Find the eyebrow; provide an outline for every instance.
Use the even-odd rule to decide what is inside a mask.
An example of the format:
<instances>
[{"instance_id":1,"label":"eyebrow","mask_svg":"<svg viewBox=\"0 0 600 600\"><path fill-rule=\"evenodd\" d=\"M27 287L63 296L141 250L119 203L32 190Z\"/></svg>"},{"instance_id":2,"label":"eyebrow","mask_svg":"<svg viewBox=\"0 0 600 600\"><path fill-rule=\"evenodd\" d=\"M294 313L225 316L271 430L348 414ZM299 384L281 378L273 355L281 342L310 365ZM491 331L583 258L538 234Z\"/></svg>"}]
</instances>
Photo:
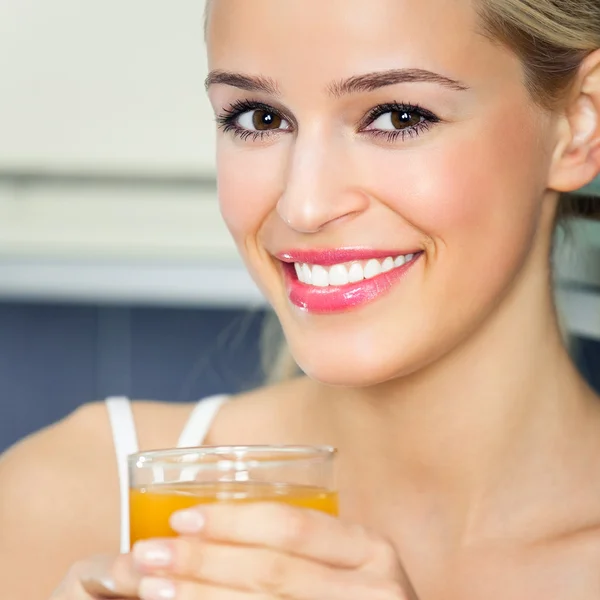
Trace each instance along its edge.
<instances>
[{"instance_id":1,"label":"eyebrow","mask_svg":"<svg viewBox=\"0 0 600 600\"><path fill-rule=\"evenodd\" d=\"M220 70L216 70L209 73L205 81L205 85L206 89L215 84L223 84L235 87L246 91L263 92L275 96L280 96L280 91L276 82L270 78L259 76L253 76Z\"/></svg>"},{"instance_id":2,"label":"eyebrow","mask_svg":"<svg viewBox=\"0 0 600 600\"><path fill-rule=\"evenodd\" d=\"M364 92L370 92L382 88L398 84L407 83L430 83L440 85L456 91L465 91L470 88L461 82L431 71L420 69L396 69L365 74L352 77L348 79L333 83L329 87L329 92L335 97L339 97L350 94Z\"/></svg>"},{"instance_id":3,"label":"eyebrow","mask_svg":"<svg viewBox=\"0 0 600 600\"><path fill-rule=\"evenodd\" d=\"M356 93L374 91L381 88L404 83L430 83L440 85L455 91L467 91L469 87L457 80L423 69L394 69L354 76L347 79L332 83L328 87L328 93L337 98ZM278 85L273 79L261 76L254 76L219 70L210 72L204 84L207 89L213 84L224 84L248 91L262 92L275 96L280 96L280 91Z\"/></svg>"}]
</instances>

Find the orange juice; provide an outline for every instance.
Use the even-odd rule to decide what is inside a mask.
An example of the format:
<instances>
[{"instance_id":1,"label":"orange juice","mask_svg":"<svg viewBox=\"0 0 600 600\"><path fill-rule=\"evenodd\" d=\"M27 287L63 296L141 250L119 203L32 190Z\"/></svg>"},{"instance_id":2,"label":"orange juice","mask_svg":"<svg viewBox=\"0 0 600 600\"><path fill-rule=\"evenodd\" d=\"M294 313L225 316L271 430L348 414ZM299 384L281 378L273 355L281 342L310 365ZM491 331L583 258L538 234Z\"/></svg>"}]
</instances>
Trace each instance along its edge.
<instances>
[{"instance_id":1,"label":"orange juice","mask_svg":"<svg viewBox=\"0 0 600 600\"><path fill-rule=\"evenodd\" d=\"M170 515L174 512L201 504L219 502L263 502L276 501L299 507L321 511L336 517L338 513L338 502L337 493L323 488L299 485L255 482L222 482L205 484L193 482L194 483L156 484L130 490L130 537L132 546L138 540L156 537L170 537L176 535L169 525Z\"/></svg>"}]
</instances>

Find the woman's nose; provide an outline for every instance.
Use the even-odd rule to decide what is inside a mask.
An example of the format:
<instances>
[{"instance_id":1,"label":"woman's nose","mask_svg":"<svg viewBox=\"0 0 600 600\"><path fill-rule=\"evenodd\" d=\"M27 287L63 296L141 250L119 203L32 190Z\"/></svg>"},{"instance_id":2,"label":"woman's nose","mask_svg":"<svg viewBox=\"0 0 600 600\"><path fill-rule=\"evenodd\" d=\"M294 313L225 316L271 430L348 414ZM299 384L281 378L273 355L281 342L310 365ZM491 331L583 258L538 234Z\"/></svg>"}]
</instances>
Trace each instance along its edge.
<instances>
[{"instance_id":1,"label":"woman's nose","mask_svg":"<svg viewBox=\"0 0 600 600\"><path fill-rule=\"evenodd\" d=\"M330 145L315 142L303 144L301 140L297 140L289 165L284 190L277 204L277 212L282 220L291 228L300 233L316 233L328 225L358 214L367 208L369 201L367 195L354 180L350 156L340 148L335 148Z\"/></svg>"}]
</instances>

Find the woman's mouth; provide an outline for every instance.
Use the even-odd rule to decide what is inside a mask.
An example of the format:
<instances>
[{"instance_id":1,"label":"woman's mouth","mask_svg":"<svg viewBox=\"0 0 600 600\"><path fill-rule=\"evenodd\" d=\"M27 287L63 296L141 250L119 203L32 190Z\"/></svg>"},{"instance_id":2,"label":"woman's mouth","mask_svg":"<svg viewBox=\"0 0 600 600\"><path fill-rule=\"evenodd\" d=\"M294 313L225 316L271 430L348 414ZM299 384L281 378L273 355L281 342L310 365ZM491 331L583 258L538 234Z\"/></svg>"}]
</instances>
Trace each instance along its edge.
<instances>
[{"instance_id":1,"label":"woman's mouth","mask_svg":"<svg viewBox=\"0 0 600 600\"><path fill-rule=\"evenodd\" d=\"M391 253L362 250L342 250L312 251L291 251L280 254L279 258L283 264L287 290L291 303L309 312L320 313L342 312L376 300L390 290L392 286L399 282L418 260L424 252L418 250L406 253Z\"/></svg>"}]
</instances>

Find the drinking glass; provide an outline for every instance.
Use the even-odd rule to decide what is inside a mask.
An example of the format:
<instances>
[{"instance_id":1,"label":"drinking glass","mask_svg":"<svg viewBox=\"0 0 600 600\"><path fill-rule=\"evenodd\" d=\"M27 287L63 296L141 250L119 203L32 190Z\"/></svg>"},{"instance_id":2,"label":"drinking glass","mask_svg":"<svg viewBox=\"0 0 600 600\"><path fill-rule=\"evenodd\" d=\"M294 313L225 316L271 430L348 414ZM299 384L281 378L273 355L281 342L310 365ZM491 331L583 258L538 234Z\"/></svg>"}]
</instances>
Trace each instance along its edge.
<instances>
[{"instance_id":1,"label":"drinking glass","mask_svg":"<svg viewBox=\"0 0 600 600\"><path fill-rule=\"evenodd\" d=\"M273 501L320 511L337 517L338 501L334 480L335 448L324 446L209 446L205 447L163 450L137 453L128 458L130 489L130 540L132 545L139 540L155 537L168 537L176 535L169 525L169 518L173 512L206 503L225 502L241 503Z\"/></svg>"}]
</instances>

